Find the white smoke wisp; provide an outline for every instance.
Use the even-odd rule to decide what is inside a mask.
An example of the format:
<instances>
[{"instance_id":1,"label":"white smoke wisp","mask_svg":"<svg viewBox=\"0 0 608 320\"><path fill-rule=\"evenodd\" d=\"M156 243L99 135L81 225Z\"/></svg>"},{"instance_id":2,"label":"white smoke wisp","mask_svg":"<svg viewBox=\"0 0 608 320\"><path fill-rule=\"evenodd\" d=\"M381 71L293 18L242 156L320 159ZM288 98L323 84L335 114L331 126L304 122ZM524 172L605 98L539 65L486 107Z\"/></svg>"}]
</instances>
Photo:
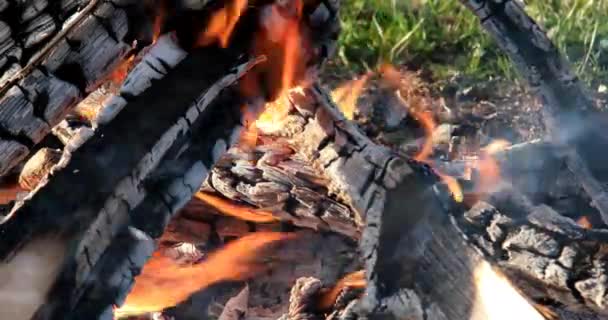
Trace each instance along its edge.
<instances>
[{"instance_id":1,"label":"white smoke wisp","mask_svg":"<svg viewBox=\"0 0 608 320\"><path fill-rule=\"evenodd\" d=\"M0 262L0 315L0 319L23 320L30 320L39 307L46 301L46 296L54 282L64 260L66 251L66 242L52 236L33 240L25 246L8 262Z\"/></svg>"}]
</instances>

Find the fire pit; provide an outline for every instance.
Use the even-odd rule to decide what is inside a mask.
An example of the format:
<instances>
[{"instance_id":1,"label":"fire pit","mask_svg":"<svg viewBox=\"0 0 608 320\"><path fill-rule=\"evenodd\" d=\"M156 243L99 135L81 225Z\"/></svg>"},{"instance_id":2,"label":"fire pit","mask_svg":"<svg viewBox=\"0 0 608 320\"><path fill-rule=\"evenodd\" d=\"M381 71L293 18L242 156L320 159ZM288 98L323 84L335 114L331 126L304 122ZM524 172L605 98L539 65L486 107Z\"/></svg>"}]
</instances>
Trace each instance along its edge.
<instances>
[{"instance_id":1,"label":"fire pit","mask_svg":"<svg viewBox=\"0 0 608 320\"><path fill-rule=\"evenodd\" d=\"M479 16L483 24L519 68L538 97L539 112L545 131L534 141L508 141L487 136L486 121L496 115L463 116L420 85L416 75L385 64L329 91L318 83L319 67L333 51L339 30L337 0L132 1L126 0L89 0L81 6L41 2L0 6L23 17L7 24L12 29L36 22L45 25L18 45L10 41L16 34L0 34L11 48L0 63L5 72L0 83L0 175L5 176L0 233L0 295L2 319L476 319L601 319L606 317L606 226L608 211L601 170L588 158L588 140L604 142L592 125L573 136L558 129L594 118L592 101L551 42L517 2L463 2Z\"/></svg>"}]
</instances>

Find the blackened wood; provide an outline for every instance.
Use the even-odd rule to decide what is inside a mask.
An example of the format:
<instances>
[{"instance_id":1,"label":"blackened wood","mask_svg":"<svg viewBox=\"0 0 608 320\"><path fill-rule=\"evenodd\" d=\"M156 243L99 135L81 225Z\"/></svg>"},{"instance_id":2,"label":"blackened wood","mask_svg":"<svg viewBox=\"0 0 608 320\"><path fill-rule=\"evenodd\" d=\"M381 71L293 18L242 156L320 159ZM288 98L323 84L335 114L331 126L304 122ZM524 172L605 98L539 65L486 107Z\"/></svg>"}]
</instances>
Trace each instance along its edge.
<instances>
[{"instance_id":1,"label":"blackened wood","mask_svg":"<svg viewBox=\"0 0 608 320\"><path fill-rule=\"evenodd\" d=\"M586 131L593 116L589 116L594 107L588 90L572 70L569 63L562 55L543 30L525 11L522 5L516 0L498 1L472 1L462 0L462 2L478 16L483 26L490 34L501 48L511 59L532 90L540 97L544 105L543 118L546 128L554 143L563 148L568 167L575 175L592 200L594 206L600 211L604 222L608 222L608 193L603 185L594 175L590 166L590 160L582 157L582 142L576 136L569 136L568 128ZM597 147L603 146L606 142L602 135L597 133L584 134L586 140L594 140Z\"/></svg>"},{"instance_id":2,"label":"blackened wood","mask_svg":"<svg viewBox=\"0 0 608 320\"><path fill-rule=\"evenodd\" d=\"M52 299L36 314L39 319L64 318L65 312L76 306L84 284L88 282L92 275L91 271L116 234L126 226L128 215L145 197L146 191L143 184L165 155L178 150L190 132L190 127L198 119L210 115L206 109L220 91L233 83L249 68L249 64L231 71L234 60L215 49L197 51L173 70L174 66L164 61L164 77L138 96L112 122L98 126L94 136L81 147L73 151L61 166L55 169L50 178L8 216L0 227L5 237L2 248L2 257L10 263L12 251L18 255L19 243L24 243L48 233L64 233L76 245L66 256L67 262L53 290ZM186 203L206 174L206 169L201 165L201 169L183 178L186 182L199 179L188 184L179 183L191 193L173 195L174 189L165 191L172 196L180 196L175 204L176 208ZM208 61L215 61L213 67L209 68Z\"/></svg>"},{"instance_id":3,"label":"blackened wood","mask_svg":"<svg viewBox=\"0 0 608 320\"><path fill-rule=\"evenodd\" d=\"M519 315L534 319L603 319L607 314L602 292L607 283L596 266L605 263L607 258L602 248L608 234L603 230L585 230L568 218L561 216L549 207L543 205L537 206L516 196L502 201L501 205L511 210L509 215L484 202L477 203L471 210L464 212L448 200L434 195L430 185L412 184L388 197L382 219L369 215L364 236L372 236L374 231L379 239L362 245L363 256L367 258L368 287L359 307L367 314L395 319L405 314L415 319L424 319L424 315L434 319L491 319L499 315ZM507 301L520 301L517 310L507 308ZM505 281L504 287L510 288L509 282L519 291L500 289L500 281ZM423 217L414 224L405 222L417 214ZM409 226L404 232L402 225Z\"/></svg>"},{"instance_id":4,"label":"blackened wood","mask_svg":"<svg viewBox=\"0 0 608 320\"><path fill-rule=\"evenodd\" d=\"M6 159L0 162L0 176L7 174L13 167L26 157L30 150L85 96L96 88L110 73L132 48L127 42L128 20L126 12L121 8L108 1L93 0L80 2L84 5L79 12L76 6L63 7L64 1L37 1L17 2L5 9L21 17L9 23L0 22L3 30L0 34L0 69L4 74L0 81L0 139L2 146L2 153ZM15 39L16 35L24 38Z\"/></svg>"}]
</instances>

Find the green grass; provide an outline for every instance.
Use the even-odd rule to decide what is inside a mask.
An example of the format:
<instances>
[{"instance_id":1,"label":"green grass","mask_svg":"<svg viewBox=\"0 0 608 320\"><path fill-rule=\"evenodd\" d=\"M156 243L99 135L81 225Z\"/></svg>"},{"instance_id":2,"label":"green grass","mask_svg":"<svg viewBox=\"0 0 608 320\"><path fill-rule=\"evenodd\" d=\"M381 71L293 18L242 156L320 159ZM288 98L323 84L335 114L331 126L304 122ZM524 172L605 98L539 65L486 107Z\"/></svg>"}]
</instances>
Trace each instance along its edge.
<instances>
[{"instance_id":1,"label":"green grass","mask_svg":"<svg viewBox=\"0 0 608 320\"><path fill-rule=\"evenodd\" d=\"M373 68L380 63L409 64L432 71L436 77L443 78L459 73L478 78L485 78L499 76L511 79L516 77L509 60L503 55L481 28L477 19L456 0L342 0L342 32L338 54L334 65L340 70L352 70L361 71L367 68ZM586 81L602 82L608 80L608 0L527 0L527 10L548 32L551 38L575 65L576 70Z\"/></svg>"}]
</instances>

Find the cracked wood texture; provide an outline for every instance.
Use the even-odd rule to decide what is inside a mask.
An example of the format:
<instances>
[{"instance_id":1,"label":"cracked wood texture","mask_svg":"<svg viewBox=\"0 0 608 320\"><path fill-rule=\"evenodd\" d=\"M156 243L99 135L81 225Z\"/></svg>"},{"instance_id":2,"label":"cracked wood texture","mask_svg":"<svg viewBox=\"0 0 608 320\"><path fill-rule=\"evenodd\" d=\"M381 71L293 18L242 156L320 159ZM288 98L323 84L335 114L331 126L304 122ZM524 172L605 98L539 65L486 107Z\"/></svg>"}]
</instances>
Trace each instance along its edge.
<instances>
[{"instance_id":1,"label":"cracked wood texture","mask_svg":"<svg viewBox=\"0 0 608 320\"><path fill-rule=\"evenodd\" d=\"M271 130L260 129L264 139L274 141L266 145L262 144L252 151L235 148L213 169L203 188L203 192L213 191L229 199L243 202L258 207L264 213L281 220L316 229L329 230L359 239L366 213L383 200L384 188L381 184L392 185L409 173L406 162L386 148L370 141L357 126L347 121L333 104L323 89L315 85L311 87L292 90L287 101L289 113L281 123Z\"/></svg>"},{"instance_id":2,"label":"cracked wood texture","mask_svg":"<svg viewBox=\"0 0 608 320\"><path fill-rule=\"evenodd\" d=\"M131 49L128 36L130 28L126 6L134 1L112 0L64 0L58 1L36 0L30 1L19 0L0 3L0 13L8 20L0 22L0 123L0 175L5 175L25 158L28 154L75 105L98 86L123 59Z\"/></svg>"},{"instance_id":3,"label":"cracked wood texture","mask_svg":"<svg viewBox=\"0 0 608 320\"><path fill-rule=\"evenodd\" d=\"M139 239L145 249L152 238L133 227L127 231L129 216L148 197L162 198L165 209L174 212L187 201L202 182L213 160L210 147L201 149L200 161L187 165L168 179L169 191L156 193L148 189L147 183L163 158L179 157L180 151L192 133L192 129L200 127L201 123L219 120L206 117L214 115L207 108L221 90L231 85L255 63L244 63L233 69L236 59L216 49L203 49L194 51L188 56L175 45L171 46L167 41L160 41L148 54L148 63L157 63L153 73L131 73L140 80L146 75L149 80L143 81L149 88L133 85L133 81L126 80L121 94L129 94L130 100L122 111L109 123L100 123L93 135L80 147L68 145L61 161L29 197L14 208L1 226L4 241L0 252L8 267L20 253L19 247L47 234L61 234L66 240L61 242L66 247L62 266L50 292L48 302L36 312L33 319L64 319L81 300L82 290L94 280L97 263L114 238L123 236ZM132 263L143 264L150 250L125 251ZM234 128L233 124L223 123L224 128ZM132 93L129 88L139 89L141 93ZM214 145L216 141L202 140L209 145ZM229 139L231 133L221 138ZM132 271L126 265L124 271ZM211 134L210 139L219 137ZM208 61L214 61L212 68ZM149 79L159 79L154 83Z\"/></svg>"},{"instance_id":4,"label":"cracked wood texture","mask_svg":"<svg viewBox=\"0 0 608 320\"><path fill-rule=\"evenodd\" d=\"M328 198L348 205L352 210L344 221L352 221L351 226L359 226L355 221L366 221L360 243L362 255L366 262L368 288L357 308L362 316L396 318L407 316L416 319L490 319L500 313L511 312L505 307L511 296L519 302L519 307L540 318L556 316L566 319L600 319L604 314L603 298L605 289L603 265L607 262L603 251L605 236L603 231L583 230L570 219L560 216L548 207L539 207L520 213L507 209L494 224L509 221L501 234L502 238L485 234L479 226L475 229L471 217L477 208L465 213L444 196L449 193L428 167L400 158L385 147L374 144L353 124L344 119L322 88L314 86L290 92L290 111L277 130L263 132L267 136L275 136L274 143L290 146L297 157L286 151L278 152L274 161L272 151L264 162L254 156L240 164L242 152L236 152L237 159L229 169L222 168L218 172L225 175L208 183L217 187L219 181L226 181L230 188L218 187L224 196L264 207L276 203L275 193L248 193L249 187L239 186L242 181L253 181L265 172L268 163L281 167L281 162L299 158L312 165L314 173L323 179L318 182L327 185ZM493 295L487 288L488 279L501 279L505 274L520 292L508 287L502 308L489 308L493 304L483 299ZM294 182L282 184L281 193L293 193ZM534 247L551 245L549 257ZM322 221L324 210L314 214ZM298 217L298 212L286 210L288 214ZM237 175L245 177L233 183ZM290 154L286 159L280 154ZM485 250L479 243L486 244Z\"/></svg>"},{"instance_id":5,"label":"cracked wood texture","mask_svg":"<svg viewBox=\"0 0 608 320\"><path fill-rule=\"evenodd\" d=\"M232 52L243 53L241 46L225 52L217 48L195 49L187 56L171 35L164 35L146 54L143 59L130 73L118 94L106 100L94 124L95 132L89 129L70 139L60 162L25 201L21 203L4 219L1 232L12 240L2 244L1 254L9 269L20 256L20 243L28 247L44 234L59 233L66 239L58 238L59 246L67 250L60 257L64 264L55 262L47 265L57 276L43 306L35 310L34 319L109 318L112 305L120 303L132 286L133 279L149 256L154 241L163 231L170 217L188 201L207 175L207 170L235 140L242 127L242 104L234 90L228 96L222 92L261 60L257 59L229 71L236 58ZM313 29L335 28L337 21L334 7L328 8L324 0L316 10L311 10L310 21ZM322 33L315 45L315 58L325 59L335 38L335 32ZM320 61L310 64L313 70ZM31 250L44 250L35 246Z\"/></svg>"},{"instance_id":6,"label":"cracked wood texture","mask_svg":"<svg viewBox=\"0 0 608 320\"><path fill-rule=\"evenodd\" d=\"M580 184L592 199L592 204L600 213L605 223L608 222L608 194L599 176L606 176L604 164L606 160L602 154L598 154L595 150L608 146L608 142L601 128L606 126L597 117L603 117L596 112L588 90L571 69L570 64L561 54L539 25L527 15L522 4L515 0L461 0L461 2L474 12L479 18L482 25L494 39L502 50L509 56L520 73L526 80L529 86L540 98L543 105L543 121L552 141L563 149L568 167L576 176Z\"/></svg>"},{"instance_id":7,"label":"cracked wood texture","mask_svg":"<svg viewBox=\"0 0 608 320\"><path fill-rule=\"evenodd\" d=\"M363 256L368 258L367 268L369 281L367 291L360 305L364 314L381 315L389 319L398 319L406 315L413 319L501 319L506 316L530 319L602 319L606 317L605 296L606 230L584 230L571 219L561 216L548 206L525 205L517 198L501 201L497 204L505 208L500 211L488 203L480 202L464 213L457 207L447 210L448 204L441 206L431 190L413 185L401 192L401 199L389 198L382 218L369 217L366 232L372 231L380 234L379 239L372 247L362 247ZM426 215L407 233L401 232L398 219L405 219L412 212L426 211ZM412 191L422 202L410 202ZM514 290L506 281L499 279L507 279L518 291ZM413 208L399 210L394 208Z\"/></svg>"}]
</instances>

